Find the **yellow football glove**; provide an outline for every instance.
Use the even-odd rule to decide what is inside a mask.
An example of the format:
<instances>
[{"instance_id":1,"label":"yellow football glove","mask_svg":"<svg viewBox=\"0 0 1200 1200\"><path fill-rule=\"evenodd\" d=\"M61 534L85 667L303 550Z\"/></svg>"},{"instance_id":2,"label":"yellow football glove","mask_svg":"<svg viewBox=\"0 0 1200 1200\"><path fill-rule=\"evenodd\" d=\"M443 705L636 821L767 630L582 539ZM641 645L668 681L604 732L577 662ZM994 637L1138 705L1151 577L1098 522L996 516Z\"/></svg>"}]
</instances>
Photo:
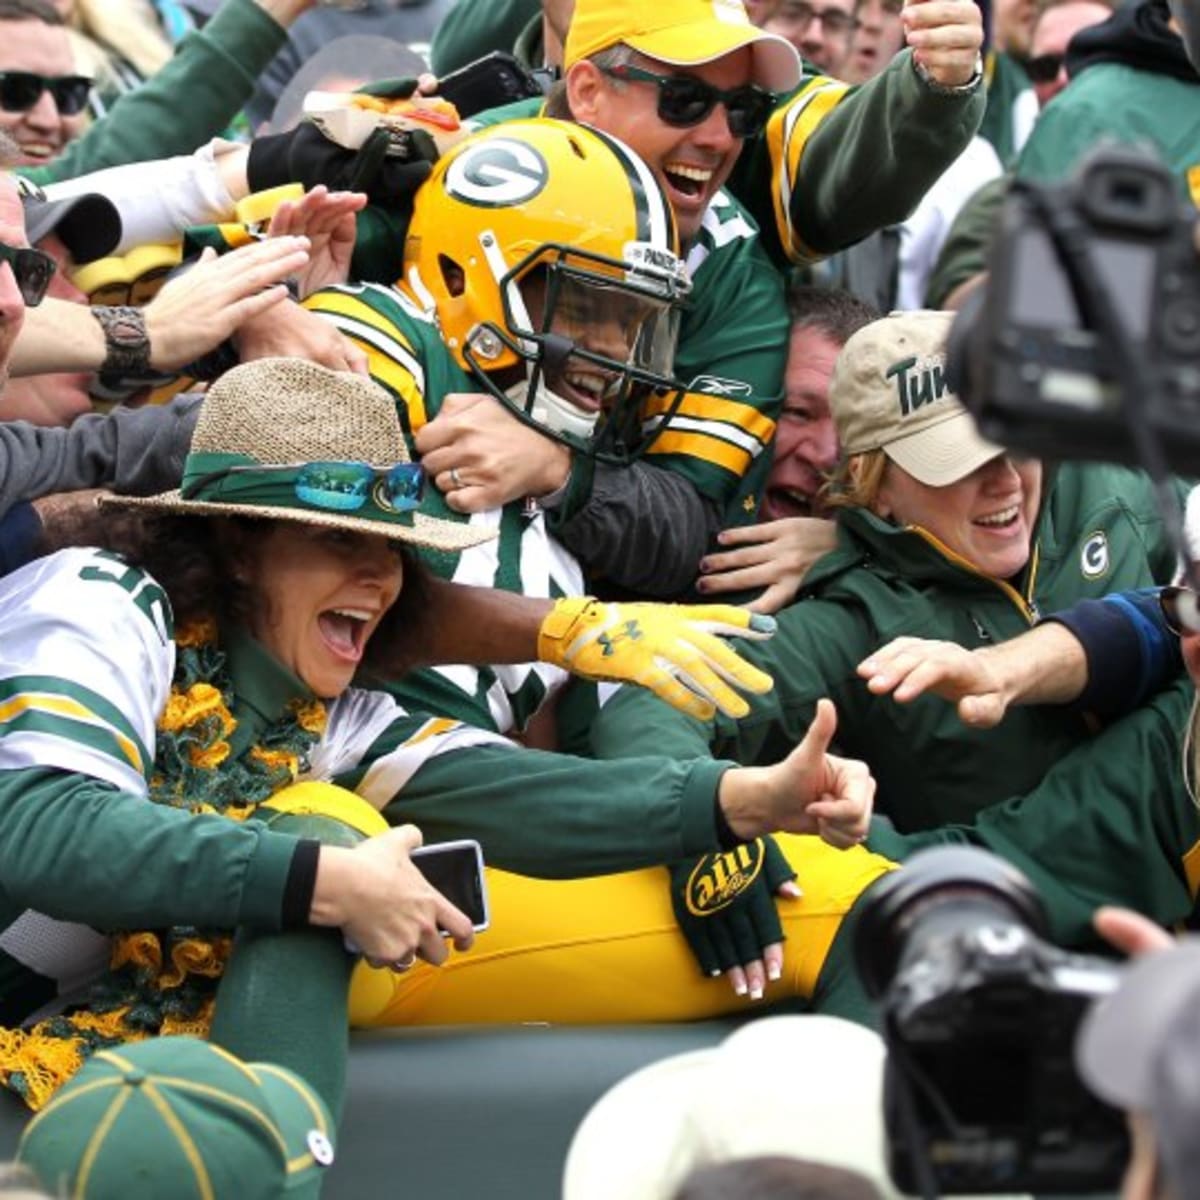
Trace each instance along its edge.
<instances>
[{"instance_id":1,"label":"yellow football glove","mask_svg":"<svg viewBox=\"0 0 1200 1200\"><path fill-rule=\"evenodd\" d=\"M538 638L539 658L587 679L634 683L646 687L675 708L700 719L710 719L717 708L730 717L743 717L750 708L734 688L757 695L768 692L774 684L770 676L744 660L717 635L763 640L775 632L775 619L730 604L688 605L602 602L590 597L560 599L541 624Z\"/></svg>"}]
</instances>

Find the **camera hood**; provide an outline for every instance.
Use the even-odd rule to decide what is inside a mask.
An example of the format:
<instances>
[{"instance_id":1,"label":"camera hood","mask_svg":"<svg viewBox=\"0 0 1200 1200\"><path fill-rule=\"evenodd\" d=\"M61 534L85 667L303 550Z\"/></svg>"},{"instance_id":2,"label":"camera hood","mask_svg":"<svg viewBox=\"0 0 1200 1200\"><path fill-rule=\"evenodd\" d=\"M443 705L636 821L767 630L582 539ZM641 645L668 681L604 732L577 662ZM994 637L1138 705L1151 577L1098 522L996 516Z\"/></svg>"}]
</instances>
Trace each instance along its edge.
<instances>
[{"instance_id":1,"label":"camera hood","mask_svg":"<svg viewBox=\"0 0 1200 1200\"><path fill-rule=\"evenodd\" d=\"M924 849L905 861L902 868L879 879L864 896L854 936L854 956L856 968L870 998L880 999L894 977L913 917L933 905L958 902L975 897L1002 904L1011 911L1015 919L1037 936L1046 936L1047 922L1042 902L1028 879L1015 867L992 853L970 846L944 847Z\"/></svg>"}]
</instances>

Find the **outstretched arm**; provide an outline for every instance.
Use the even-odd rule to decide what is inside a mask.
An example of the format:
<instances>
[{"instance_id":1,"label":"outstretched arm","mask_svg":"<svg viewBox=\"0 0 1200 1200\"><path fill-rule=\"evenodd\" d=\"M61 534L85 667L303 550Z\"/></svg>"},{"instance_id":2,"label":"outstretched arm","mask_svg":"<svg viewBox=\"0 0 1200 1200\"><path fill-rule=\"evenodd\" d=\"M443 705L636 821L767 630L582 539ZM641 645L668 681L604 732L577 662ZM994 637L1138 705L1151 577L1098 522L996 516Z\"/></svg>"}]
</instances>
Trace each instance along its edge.
<instances>
[{"instance_id":1,"label":"outstretched arm","mask_svg":"<svg viewBox=\"0 0 1200 1200\"><path fill-rule=\"evenodd\" d=\"M928 691L956 704L965 724L989 728L1000 721L1011 704L1068 704L1106 721L1133 711L1178 674L1182 662L1178 640L1165 623L1158 589L1148 588L1079 601L1027 633L1000 645L969 650L953 644L912 638L897 639L862 661L857 670L876 694L892 693L898 702L909 702Z\"/></svg>"},{"instance_id":2,"label":"outstretched arm","mask_svg":"<svg viewBox=\"0 0 1200 1200\"><path fill-rule=\"evenodd\" d=\"M447 662L489 664L547 661L583 678L640 684L683 711L706 720L717 708L731 716L742 716L749 708L736 689L759 695L772 689L771 677L742 660L720 637L766 638L775 630L773 621L728 604L702 606L604 603L585 596L555 601L525 597L503 591L431 581L430 603L438 615L423 638L421 666Z\"/></svg>"},{"instance_id":3,"label":"outstretched arm","mask_svg":"<svg viewBox=\"0 0 1200 1200\"><path fill-rule=\"evenodd\" d=\"M891 694L898 703L908 703L929 692L955 704L963 724L988 728L1000 723L1011 704L1065 703L1079 696L1087 682L1087 659L1082 645L1064 625L1049 622L1003 644L968 650L956 643L908 637L893 640L859 664L858 671L874 694Z\"/></svg>"}]
</instances>

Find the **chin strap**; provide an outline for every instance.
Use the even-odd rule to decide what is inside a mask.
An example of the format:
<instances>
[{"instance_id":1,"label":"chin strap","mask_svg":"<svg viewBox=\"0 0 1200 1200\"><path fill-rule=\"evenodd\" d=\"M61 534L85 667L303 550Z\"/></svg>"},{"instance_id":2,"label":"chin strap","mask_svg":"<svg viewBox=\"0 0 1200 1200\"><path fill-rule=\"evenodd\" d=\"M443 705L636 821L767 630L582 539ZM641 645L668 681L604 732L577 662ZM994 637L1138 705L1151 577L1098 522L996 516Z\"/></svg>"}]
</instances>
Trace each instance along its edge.
<instances>
[{"instance_id":1,"label":"chin strap","mask_svg":"<svg viewBox=\"0 0 1200 1200\"><path fill-rule=\"evenodd\" d=\"M537 372L536 389L531 399L529 378L517 383L505 390L505 394L518 408L527 413L531 420L556 433L566 434L586 440L592 435L600 412L585 412L545 387L542 382L540 372Z\"/></svg>"}]
</instances>

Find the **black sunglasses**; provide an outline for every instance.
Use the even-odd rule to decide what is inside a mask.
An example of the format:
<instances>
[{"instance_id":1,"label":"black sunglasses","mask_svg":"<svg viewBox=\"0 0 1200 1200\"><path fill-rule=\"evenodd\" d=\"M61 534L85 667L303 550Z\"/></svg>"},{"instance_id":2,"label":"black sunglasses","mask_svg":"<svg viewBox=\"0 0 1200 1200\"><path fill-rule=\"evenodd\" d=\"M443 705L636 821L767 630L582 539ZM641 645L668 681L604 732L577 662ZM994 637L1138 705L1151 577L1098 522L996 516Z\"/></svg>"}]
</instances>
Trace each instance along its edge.
<instances>
[{"instance_id":1,"label":"black sunglasses","mask_svg":"<svg viewBox=\"0 0 1200 1200\"><path fill-rule=\"evenodd\" d=\"M56 269L56 263L50 255L42 251L26 247L15 247L0 241L0 263L10 263L19 290L26 306L31 307L37 306L43 299Z\"/></svg>"},{"instance_id":2,"label":"black sunglasses","mask_svg":"<svg viewBox=\"0 0 1200 1200\"><path fill-rule=\"evenodd\" d=\"M754 136L762 131L775 105L775 98L772 93L752 84L728 90L721 90L696 77L684 75L662 75L629 65L601 68L605 74L621 80L654 83L658 89L657 115L665 124L682 128L695 126L706 119L719 102L725 106L731 136L742 139Z\"/></svg>"},{"instance_id":3,"label":"black sunglasses","mask_svg":"<svg viewBox=\"0 0 1200 1200\"><path fill-rule=\"evenodd\" d=\"M88 102L93 82L89 77L79 75L49 76L23 71L0 71L0 109L10 112L26 112L36 105L45 91L50 90L60 114L68 116L80 113Z\"/></svg>"},{"instance_id":4,"label":"black sunglasses","mask_svg":"<svg viewBox=\"0 0 1200 1200\"><path fill-rule=\"evenodd\" d=\"M1164 620L1170 630L1178 636L1183 636L1200 632L1200 596L1189 587L1167 586L1160 591L1159 601Z\"/></svg>"},{"instance_id":5,"label":"black sunglasses","mask_svg":"<svg viewBox=\"0 0 1200 1200\"><path fill-rule=\"evenodd\" d=\"M1026 64L1027 74L1034 83L1045 84L1053 82L1057 77L1062 67L1065 55L1054 53L1047 53L1028 60Z\"/></svg>"}]
</instances>

